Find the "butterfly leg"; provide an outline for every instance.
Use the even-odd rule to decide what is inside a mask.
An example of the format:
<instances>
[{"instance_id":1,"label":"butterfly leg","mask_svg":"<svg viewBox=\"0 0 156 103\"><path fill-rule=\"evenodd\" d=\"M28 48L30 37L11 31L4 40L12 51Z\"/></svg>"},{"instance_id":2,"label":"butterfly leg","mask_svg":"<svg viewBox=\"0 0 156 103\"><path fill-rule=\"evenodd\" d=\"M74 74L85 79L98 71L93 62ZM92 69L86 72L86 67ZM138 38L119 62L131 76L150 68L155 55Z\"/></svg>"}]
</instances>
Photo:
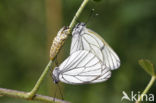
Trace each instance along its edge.
<instances>
[{"instance_id":1,"label":"butterfly leg","mask_svg":"<svg viewBox=\"0 0 156 103\"><path fill-rule=\"evenodd\" d=\"M54 96L53 102L55 102L56 95L56 91L57 87L56 89L55 87Z\"/></svg>"},{"instance_id":2,"label":"butterfly leg","mask_svg":"<svg viewBox=\"0 0 156 103\"><path fill-rule=\"evenodd\" d=\"M61 89L58 83L57 84L61 97L63 101L64 100L63 93L62 94Z\"/></svg>"}]
</instances>

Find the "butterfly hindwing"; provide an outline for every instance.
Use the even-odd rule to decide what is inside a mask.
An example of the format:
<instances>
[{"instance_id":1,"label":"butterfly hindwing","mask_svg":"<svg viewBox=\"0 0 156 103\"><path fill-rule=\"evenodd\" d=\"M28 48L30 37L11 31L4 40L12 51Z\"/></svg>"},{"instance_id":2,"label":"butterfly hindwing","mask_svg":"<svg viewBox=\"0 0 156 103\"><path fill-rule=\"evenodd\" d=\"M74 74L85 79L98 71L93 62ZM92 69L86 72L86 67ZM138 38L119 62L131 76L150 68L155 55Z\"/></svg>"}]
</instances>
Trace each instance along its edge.
<instances>
[{"instance_id":1,"label":"butterfly hindwing","mask_svg":"<svg viewBox=\"0 0 156 103\"><path fill-rule=\"evenodd\" d=\"M84 50L78 50L70 55L59 67L60 74L59 75L59 80L65 83L70 84L83 84L94 83L106 81L111 75L110 69L108 68L104 65L103 64L99 58L92 53L88 51Z\"/></svg>"}]
</instances>

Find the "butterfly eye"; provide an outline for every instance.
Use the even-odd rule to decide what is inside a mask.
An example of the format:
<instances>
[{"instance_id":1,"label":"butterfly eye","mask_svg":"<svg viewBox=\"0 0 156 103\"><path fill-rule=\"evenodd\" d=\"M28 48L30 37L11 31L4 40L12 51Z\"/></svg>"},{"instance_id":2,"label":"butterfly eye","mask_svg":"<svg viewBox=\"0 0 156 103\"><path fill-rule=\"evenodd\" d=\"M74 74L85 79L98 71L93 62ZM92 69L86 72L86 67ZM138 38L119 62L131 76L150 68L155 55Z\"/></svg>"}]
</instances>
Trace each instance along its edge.
<instances>
[{"instance_id":1,"label":"butterfly eye","mask_svg":"<svg viewBox=\"0 0 156 103\"><path fill-rule=\"evenodd\" d=\"M85 23L81 23L82 27L83 26L87 25Z\"/></svg>"}]
</instances>

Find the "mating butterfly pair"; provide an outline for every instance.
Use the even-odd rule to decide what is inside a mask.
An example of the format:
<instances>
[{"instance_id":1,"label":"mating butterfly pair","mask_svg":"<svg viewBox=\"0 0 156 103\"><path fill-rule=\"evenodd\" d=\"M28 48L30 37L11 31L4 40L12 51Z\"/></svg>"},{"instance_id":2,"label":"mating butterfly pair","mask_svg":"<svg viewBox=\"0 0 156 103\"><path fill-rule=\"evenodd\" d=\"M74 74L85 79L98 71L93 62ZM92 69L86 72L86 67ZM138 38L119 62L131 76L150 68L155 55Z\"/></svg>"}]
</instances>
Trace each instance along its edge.
<instances>
[{"instance_id":1,"label":"mating butterfly pair","mask_svg":"<svg viewBox=\"0 0 156 103\"><path fill-rule=\"evenodd\" d=\"M55 67L52 74L53 74L53 79L55 83L58 83L60 81L69 84L86 84L102 82L108 80L111 76L111 70L113 70L119 68L120 64L120 60L116 53L113 50L106 42L102 37L93 31L87 28L86 29L85 23L78 23L73 30L72 35L72 41L70 51L70 55L66 60L61 63L59 67ZM63 29L62 29L58 32L61 33Z\"/></svg>"}]
</instances>

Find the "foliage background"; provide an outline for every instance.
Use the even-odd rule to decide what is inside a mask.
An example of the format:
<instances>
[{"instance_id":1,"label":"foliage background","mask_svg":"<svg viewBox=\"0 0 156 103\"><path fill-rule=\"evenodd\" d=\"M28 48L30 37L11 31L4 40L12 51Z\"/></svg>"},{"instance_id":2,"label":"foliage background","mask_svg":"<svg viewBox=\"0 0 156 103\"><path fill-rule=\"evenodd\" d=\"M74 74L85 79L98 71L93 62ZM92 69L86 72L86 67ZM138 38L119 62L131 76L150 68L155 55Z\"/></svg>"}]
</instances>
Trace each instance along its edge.
<instances>
[{"instance_id":1,"label":"foliage background","mask_svg":"<svg viewBox=\"0 0 156 103\"><path fill-rule=\"evenodd\" d=\"M85 9L82 14L79 20L80 21L86 22L89 16L91 9L94 8L95 12L99 14L99 16L93 16L87 24L87 26L101 35L112 47L116 51L119 56L121 60L121 68L112 72L112 77L106 82L97 84L85 85L81 85L77 86L62 84L62 89L64 92L65 99L74 103L120 103L121 98L123 90L127 92L130 96L130 92L133 91L136 93L141 92L145 87L150 79L150 76L142 70L138 64L138 60L142 58L146 58L150 60L156 65L156 40L155 42L156 34L156 11L156 0L125 0L102 0L99 2L95 2L91 1ZM21 90L26 91L30 91L34 85L41 73L43 69L49 61L49 51L52 39L60 28L65 25L69 25L82 0L13 0L1 0L0 3L0 87ZM39 93L53 96L56 88L52 82L50 75L47 75L40 89ZM59 62L63 61L69 54L70 42L71 37L69 37L59 56ZM36 102L28 101L12 98L4 97L0 97L0 103L38 103ZM156 95L156 82L149 92ZM59 97L59 91L57 90L58 94L57 97ZM128 103L126 100L124 103Z\"/></svg>"}]
</instances>

